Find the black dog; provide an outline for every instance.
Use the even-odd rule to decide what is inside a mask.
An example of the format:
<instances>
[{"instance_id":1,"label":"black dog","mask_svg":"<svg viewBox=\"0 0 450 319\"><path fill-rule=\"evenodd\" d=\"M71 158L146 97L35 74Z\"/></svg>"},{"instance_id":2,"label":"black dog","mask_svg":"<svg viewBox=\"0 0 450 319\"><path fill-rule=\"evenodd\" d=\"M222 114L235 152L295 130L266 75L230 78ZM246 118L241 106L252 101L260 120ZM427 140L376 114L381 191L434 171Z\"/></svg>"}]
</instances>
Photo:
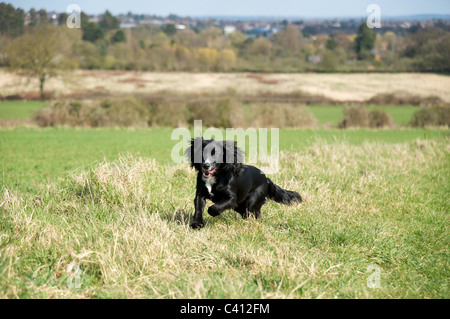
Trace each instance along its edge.
<instances>
[{"instance_id":1,"label":"black dog","mask_svg":"<svg viewBox=\"0 0 450 319\"><path fill-rule=\"evenodd\" d=\"M251 211L257 219L260 214L260 210L266 198L285 204L299 203L303 200L297 192L285 190L276 185L256 167L242 164L244 156L243 152L239 149L234 141L223 141L205 140L199 137L191 140L191 146L185 151L185 155L189 158L191 165L198 171L196 191L194 220L191 226L195 229L203 227L203 212L207 199L213 200L214 204L208 208L208 213L212 216L217 216L226 210L232 209L241 214L243 218L248 217Z\"/></svg>"}]
</instances>

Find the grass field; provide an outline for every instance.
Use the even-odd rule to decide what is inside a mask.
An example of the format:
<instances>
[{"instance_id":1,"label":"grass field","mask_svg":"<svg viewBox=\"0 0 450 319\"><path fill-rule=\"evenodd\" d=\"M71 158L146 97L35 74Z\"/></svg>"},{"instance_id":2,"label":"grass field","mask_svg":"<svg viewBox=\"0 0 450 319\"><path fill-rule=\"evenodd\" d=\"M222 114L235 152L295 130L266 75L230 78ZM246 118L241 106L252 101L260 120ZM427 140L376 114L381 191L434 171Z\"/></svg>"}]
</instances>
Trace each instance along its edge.
<instances>
[{"instance_id":1,"label":"grass field","mask_svg":"<svg viewBox=\"0 0 450 319\"><path fill-rule=\"evenodd\" d=\"M47 104L46 102L32 101L4 101L0 103L0 119L13 120L24 120L31 119L36 111L43 107L43 106Z\"/></svg>"},{"instance_id":2,"label":"grass field","mask_svg":"<svg viewBox=\"0 0 450 319\"><path fill-rule=\"evenodd\" d=\"M21 191L33 192L44 182L51 182L66 175L79 168L89 168L103 160L113 161L127 154L154 158L162 164L170 164L171 160L170 154L172 147L179 141L170 141L172 129L116 129L110 128L94 129L72 128L28 128L17 127L0 129L0 167L2 171L0 178L1 184ZM318 140L323 140L329 142L346 142L352 145L361 145L367 141L389 143L389 144L409 142L418 138L423 139L442 138L449 135L447 130L423 130L419 129L389 130L289 130L280 130L280 150L295 152L303 151Z\"/></svg>"},{"instance_id":3,"label":"grass field","mask_svg":"<svg viewBox=\"0 0 450 319\"><path fill-rule=\"evenodd\" d=\"M65 95L78 94L87 92L117 96L145 94L165 91L179 93L217 93L232 90L239 94L257 94L263 92L287 93L300 91L311 94L319 94L337 101L346 101L350 100L361 101L369 99L378 94L402 92L408 95L429 96L437 96L446 102L450 102L450 76L427 73L344 73L327 74L323 73L271 74L261 74L257 78L250 73L210 73L150 72L87 70L79 70L74 72L65 72L49 79L46 83L46 91L54 93L55 98ZM27 92L37 93L39 88L37 78L30 81L27 77L7 72L0 68L0 95L9 95Z\"/></svg>"},{"instance_id":4,"label":"grass field","mask_svg":"<svg viewBox=\"0 0 450 319\"><path fill-rule=\"evenodd\" d=\"M198 232L189 228L195 188L195 173L185 164L173 165L170 160L171 147L178 141L170 141L171 129L119 129L27 128L0 128L0 159L2 167L2 184L0 196L0 298L108 298L112 297L153 298L449 298L448 281L449 241L448 230L450 154L448 130L280 130L281 170L270 178L282 187L297 190L305 200L301 205L289 207L270 202L263 207L261 220L243 220L233 212L226 212L217 218L205 217L206 227ZM369 288L367 284L370 266L379 267L380 288ZM74 264L79 271L69 271Z\"/></svg>"}]
</instances>

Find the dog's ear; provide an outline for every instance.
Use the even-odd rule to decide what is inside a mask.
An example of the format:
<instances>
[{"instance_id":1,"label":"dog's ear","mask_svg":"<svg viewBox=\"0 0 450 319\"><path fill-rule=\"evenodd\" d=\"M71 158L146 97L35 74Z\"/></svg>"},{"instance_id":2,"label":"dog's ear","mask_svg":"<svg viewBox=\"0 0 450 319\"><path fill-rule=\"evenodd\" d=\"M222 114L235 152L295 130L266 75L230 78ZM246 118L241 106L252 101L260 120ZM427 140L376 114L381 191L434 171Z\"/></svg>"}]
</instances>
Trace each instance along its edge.
<instances>
[{"instance_id":1,"label":"dog's ear","mask_svg":"<svg viewBox=\"0 0 450 319\"><path fill-rule=\"evenodd\" d=\"M198 168L202 161L202 154L203 144L204 142L203 137L197 137L190 140L190 146L185 150L184 155L186 156L190 163L192 167Z\"/></svg>"},{"instance_id":2,"label":"dog's ear","mask_svg":"<svg viewBox=\"0 0 450 319\"><path fill-rule=\"evenodd\" d=\"M244 157L245 153L238 147L237 146L237 142L235 141L224 141L223 143L224 161L224 169L229 170L231 170L235 175L239 174L242 168L242 164L244 160Z\"/></svg>"}]
</instances>

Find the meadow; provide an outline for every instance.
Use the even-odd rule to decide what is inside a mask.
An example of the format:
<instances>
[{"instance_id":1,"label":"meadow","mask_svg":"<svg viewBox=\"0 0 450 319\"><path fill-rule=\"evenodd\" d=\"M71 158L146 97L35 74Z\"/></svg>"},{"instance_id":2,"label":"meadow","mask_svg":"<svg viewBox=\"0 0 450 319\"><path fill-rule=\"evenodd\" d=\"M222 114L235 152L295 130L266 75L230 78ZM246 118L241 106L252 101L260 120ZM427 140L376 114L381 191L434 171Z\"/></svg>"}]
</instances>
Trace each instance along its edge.
<instances>
[{"instance_id":1,"label":"meadow","mask_svg":"<svg viewBox=\"0 0 450 319\"><path fill-rule=\"evenodd\" d=\"M49 79L47 88L54 101L12 101L0 103L0 298L449 298L449 235L450 149L448 128L406 128L418 106L450 101L448 76L429 74L206 74L107 71L77 71ZM178 140L171 140L172 129L145 124L149 127L81 127L76 125L40 127L32 120L36 111L58 99L86 103L110 99L116 102L117 117L126 117L127 112L121 103L150 93L174 99L160 108L176 105L186 97L207 104L210 98L235 97L245 110L246 103L301 103L317 120L316 128L300 129L281 128L279 134L280 170L269 178L282 187L298 191L305 201L300 205L284 206L270 201L263 207L260 219L242 219L236 212L228 211L215 218L205 215L205 227L197 232L189 227L194 208L195 173L186 163L174 164L170 152ZM368 110L381 109L391 115L395 125L388 129L337 129L346 104L366 104ZM36 84L22 76L0 70L0 96L20 94L24 99L36 98ZM194 104L201 114L209 110L202 104ZM378 289L371 286L374 275L378 276ZM175 108L167 111L169 117L179 111ZM277 113L267 113L267 118L276 117Z\"/></svg>"},{"instance_id":2,"label":"meadow","mask_svg":"<svg viewBox=\"0 0 450 319\"><path fill-rule=\"evenodd\" d=\"M244 220L235 212L229 211L216 218L205 215L205 228L195 232L189 227L195 189L195 174L187 164L172 164L170 158L171 147L178 141L170 141L171 129L150 129L5 127L0 129L0 159L2 166L2 182L0 198L0 297L11 298L448 298L448 229L450 154L448 129L348 130L280 130L280 172L269 176L277 185L298 191L305 200L301 205L288 207L269 201L263 208L261 218ZM379 267L380 288L369 288L367 279L373 274L370 267Z\"/></svg>"},{"instance_id":3,"label":"meadow","mask_svg":"<svg viewBox=\"0 0 450 319\"><path fill-rule=\"evenodd\" d=\"M169 72L153 72L90 70L79 70L72 72L64 72L48 79L45 90L56 98L83 95L99 96L106 95L113 95L117 97L132 96L162 92L172 92L180 94L217 94L230 91L241 95L257 95L261 93L279 93L287 94L300 91L314 95L321 95L327 98L342 102L351 100L361 102L369 99L378 94L393 93L399 93L409 96L418 96L422 97L437 96L446 102L450 102L450 77L444 75L425 73L340 73L333 74L321 73L299 73L295 74L277 73L204 73ZM9 72L4 69L0 69L0 96L23 94L27 96L39 96L37 79L31 79L23 75Z\"/></svg>"},{"instance_id":4,"label":"meadow","mask_svg":"<svg viewBox=\"0 0 450 319\"><path fill-rule=\"evenodd\" d=\"M1 185L20 191L29 192L35 192L43 182L50 182L64 178L73 171L79 169L89 169L104 160L111 161L117 160L121 156L132 155L153 158L163 164L171 164L170 154L172 147L179 141L171 141L172 129L167 128L153 129L101 128L90 129L86 128L54 127L45 128L29 127L0 128L0 163L2 170ZM416 139L442 139L449 135L447 130L402 129L394 130L306 130L284 129L280 131L280 151L299 152L314 144L316 140L322 140L330 143L337 142L344 142L354 145L362 145L367 141L391 144L410 142Z\"/></svg>"},{"instance_id":5,"label":"meadow","mask_svg":"<svg viewBox=\"0 0 450 319\"><path fill-rule=\"evenodd\" d=\"M40 109L49 103L38 101L4 101L0 103L0 119L7 120L27 120L31 119L36 111Z\"/></svg>"}]
</instances>

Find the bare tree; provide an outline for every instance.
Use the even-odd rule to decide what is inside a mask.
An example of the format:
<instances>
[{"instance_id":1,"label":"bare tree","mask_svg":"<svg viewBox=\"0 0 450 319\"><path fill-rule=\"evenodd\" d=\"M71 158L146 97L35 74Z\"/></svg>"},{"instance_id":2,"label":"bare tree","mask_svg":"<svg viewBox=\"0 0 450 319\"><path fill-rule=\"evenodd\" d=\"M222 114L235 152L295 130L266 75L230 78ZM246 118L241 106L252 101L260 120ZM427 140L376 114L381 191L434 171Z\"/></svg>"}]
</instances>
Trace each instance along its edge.
<instances>
[{"instance_id":1,"label":"bare tree","mask_svg":"<svg viewBox=\"0 0 450 319\"><path fill-rule=\"evenodd\" d=\"M7 48L7 59L10 67L14 70L19 70L26 73L31 77L37 77L39 80L40 96L44 99L44 86L47 79L55 74L57 70L70 68L70 60L63 54L67 49L68 44L63 32L53 25L48 24L33 29L10 42Z\"/></svg>"}]
</instances>

